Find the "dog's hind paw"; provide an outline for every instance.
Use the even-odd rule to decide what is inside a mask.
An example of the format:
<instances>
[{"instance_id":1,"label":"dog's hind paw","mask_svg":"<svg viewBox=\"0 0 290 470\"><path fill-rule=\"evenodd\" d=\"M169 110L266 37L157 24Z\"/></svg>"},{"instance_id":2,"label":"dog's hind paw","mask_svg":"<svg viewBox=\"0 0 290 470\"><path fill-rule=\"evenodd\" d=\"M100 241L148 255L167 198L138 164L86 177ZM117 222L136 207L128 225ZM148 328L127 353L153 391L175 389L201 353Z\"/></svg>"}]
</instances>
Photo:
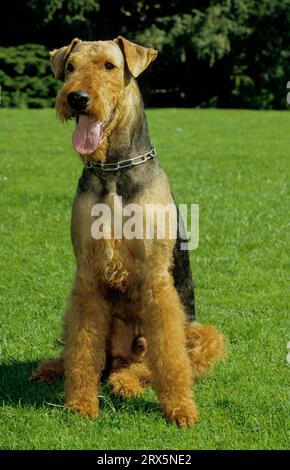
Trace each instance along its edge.
<instances>
[{"instance_id":1,"label":"dog's hind paw","mask_svg":"<svg viewBox=\"0 0 290 470\"><path fill-rule=\"evenodd\" d=\"M30 379L32 381L36 381L43 382L48 384L52 384L56 379L63 375L63 360L61 359L57 359L55 360L47 361L39 365L38 367L33 373Z\"/></svg>"},{"instance_id":2,"label":"dog's hind paw","mask_svg":"<svg viewBox=\"0 0 290 470\"><path fill-rule=\"evenodd\" d=\"M116 395L120 396L121 398L126 399L132 398L140 395L144 392L144 388L138 379L138 378L129 373L125 370L124 372L122 371L113 372L110 376L108 380L112 388L112 392Z\"/></svg>"}]
</instances>

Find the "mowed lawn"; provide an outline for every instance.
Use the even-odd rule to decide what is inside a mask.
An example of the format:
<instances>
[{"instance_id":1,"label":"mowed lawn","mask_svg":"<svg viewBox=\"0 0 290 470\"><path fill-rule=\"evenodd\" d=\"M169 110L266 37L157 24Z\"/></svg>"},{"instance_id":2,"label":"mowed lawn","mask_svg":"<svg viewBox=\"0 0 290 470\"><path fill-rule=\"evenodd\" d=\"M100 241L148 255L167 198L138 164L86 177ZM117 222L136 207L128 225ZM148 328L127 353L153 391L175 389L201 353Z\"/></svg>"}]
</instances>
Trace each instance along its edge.
<instances>
[{"instance_id":1,"label":"mowed lawn","mask_svg":"<svg viewBox=\"0 0 290 470\"><path fill-rule=\"evenodd\" d=\"M63 125L57 121L53 110L0 110L0 145L0 449L286 449L289 443L287 432L289 368L286 361L289 335L289 194L287 186L289 176L290 116L287 112L265 112L230 110L195 110L155 109L147 112L152 140L164 168L169 176L176 199L181 203L198 203L200 207L200 245L191 255L192 268L196 284L198 321L212 323L222 330L228 339L228 358L207 378L195 386L195 396L199 411L199 422L192 429L182 430L165 422L154 393L149 389L142 398L125 402L111 396L108 387L104 387L101 400L102 409L98 420L90 421L77 417L63 407L63 382L51 387L28 382L31 373L39 361L57 355L59 350L57 342L63 312L74 272L74 260L70 243L70 220L71 204L82 165L70 146L73 124Z\"/></svg>"}]
</instances>

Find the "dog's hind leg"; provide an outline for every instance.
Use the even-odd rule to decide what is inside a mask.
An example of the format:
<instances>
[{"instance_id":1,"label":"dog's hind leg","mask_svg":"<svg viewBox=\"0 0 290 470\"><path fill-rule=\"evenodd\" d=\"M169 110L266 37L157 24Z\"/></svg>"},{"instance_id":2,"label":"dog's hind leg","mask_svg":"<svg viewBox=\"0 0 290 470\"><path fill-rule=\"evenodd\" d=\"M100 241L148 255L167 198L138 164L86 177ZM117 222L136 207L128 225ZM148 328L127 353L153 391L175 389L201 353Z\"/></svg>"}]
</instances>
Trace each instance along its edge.
<instances>
[{"instance_id":1,"label":"dog's hind leg","mask_svg":"<svg viewBox=\"0 0 290 470\"><path fill-rule=\"evenodd\" d=\"M195 381L207 375L217 361L221 360L225 354L225 338L216 328L210 325L203 325L195 323L185 325L186 344L192 368L193 378Z\"/></svg>"},{"instance_id":2,"label":"dog's hind leg","mask_svg":"<svg viewBox=\"0 0 290 470\"><path fill-rule=\"evenodd\" d=\"M112 388L113 393L124 398L130 398L141 394L148 383L150 378L150 372L145 362L144 357L147 348L147 344L142 332L139 322L135 319L125 322L119 318L115 317L112 323L109 348L110 366L110 373L108 381Z\"/></svg>"},{"instance_id":3,"label":"dog's hind leg","mask_svg":"<svg viewBox=\"0 0 290 470\"><path fill-rule=\"evenodd\" d=\"M59 358L41 363L33 373L30 380L44 382L48 384L52 384L56 380L64 375L64 365L62 355Z\"/></svg>"}]
</instances>

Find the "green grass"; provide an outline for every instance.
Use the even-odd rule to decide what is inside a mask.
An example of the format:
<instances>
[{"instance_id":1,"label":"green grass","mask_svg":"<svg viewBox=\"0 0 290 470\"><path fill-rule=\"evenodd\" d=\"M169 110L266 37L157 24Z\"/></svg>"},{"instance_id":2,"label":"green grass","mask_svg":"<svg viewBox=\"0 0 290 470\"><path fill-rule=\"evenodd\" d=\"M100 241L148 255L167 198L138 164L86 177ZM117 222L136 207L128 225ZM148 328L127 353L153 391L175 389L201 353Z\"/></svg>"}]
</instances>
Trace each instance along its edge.
<instances>
[{"instance_id":1,"label":"green grass","mask_svg":"<svg viewBox=\"0 0 290 470\"><path fill-rule=\"evenodd\" d=\"M216 324L229 339L229 358L217 367L214 373L194 388L200 419L196 426L188 430L181 430L165 422L154 394L151 390L138 400L123 402L110 396L108 388L103 390L102 410L98 420L86 421L68 412L63 406L63 383L51 387L28 382L28 378L38 361L57 355L58 349L56 340L74 269L69 230L71 205L81 166L71 147L71 126L64 126L57 121L53 110L2 110L0 134L0 357L0 448L9 449L286 449L289 442L287 431L288 399L287 392L289 367L286 363L289 317L287 262L289 254L289 195L288 191L290 121L288 112L273 112L163 109L148 111L150 132L163 166L170 178L178 202L200 204L200 246L191 253L192 267L195 279L199 322Z\"/></svg>"}]
</instances>

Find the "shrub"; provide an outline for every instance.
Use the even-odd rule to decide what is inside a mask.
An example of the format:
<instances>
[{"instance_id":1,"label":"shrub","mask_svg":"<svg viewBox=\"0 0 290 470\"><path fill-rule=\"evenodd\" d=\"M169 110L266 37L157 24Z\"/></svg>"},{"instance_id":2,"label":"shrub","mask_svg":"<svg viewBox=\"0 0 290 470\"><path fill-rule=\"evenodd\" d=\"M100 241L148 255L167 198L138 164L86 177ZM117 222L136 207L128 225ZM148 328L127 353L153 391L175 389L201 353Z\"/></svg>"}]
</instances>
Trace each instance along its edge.
<instances>
[{"instance_id":1,"label":"shrub","mask_svg":"<svg viewBox=\"0 0 290 470\"><path fill-rule=\"evenodd\" d=\"M55 96L59 85L52 75L48 58L48 51L44 46L36 44L27 44L13 47L0 47L0 72L1 94L1 105L5 107L24 107L39 108L54 106Z\"/></svg>"}]
</instances>

